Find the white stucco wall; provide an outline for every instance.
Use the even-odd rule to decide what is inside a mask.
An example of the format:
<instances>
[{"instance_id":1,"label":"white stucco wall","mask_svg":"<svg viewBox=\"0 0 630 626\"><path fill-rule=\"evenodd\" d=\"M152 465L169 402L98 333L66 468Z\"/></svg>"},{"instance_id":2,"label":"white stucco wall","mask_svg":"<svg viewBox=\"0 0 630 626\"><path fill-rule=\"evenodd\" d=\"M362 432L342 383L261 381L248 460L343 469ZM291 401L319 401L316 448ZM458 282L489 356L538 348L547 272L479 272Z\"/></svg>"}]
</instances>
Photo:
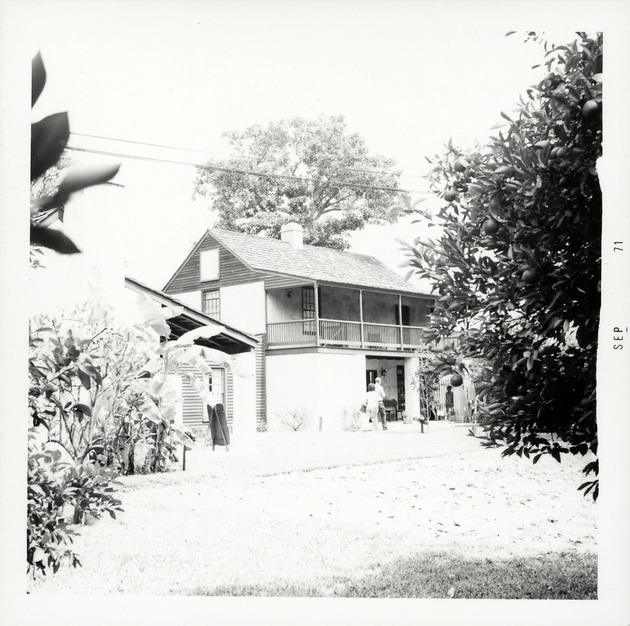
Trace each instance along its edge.
<instances>
[{"instance_id":1,"label":"white stucco wall","mask_svg":"<svg viewBox=\"0 0 630 626\"><path fill-rule=\"evenodd\" d=\"M265 296L264 283L260 282L220 288L221 309L221 320L227 324L253 335L265 333Z\"/></svg>"},{"instance_id":2,"label":"white stucco wall","mask_svg":"<svg viewBox=\"0 0 630 626\"><path fill-rule=\"evenodd\" d=\"M202 305L203 307L201 290L197 290L193 291L172 294L171 293L172 297L186 305L199 311L202 311Z\"/></svg>"},{"instance_id":3,"label":"white stucco wall","mask_svg":"<svg viewBox=\"0 0 630 626\"><path fill-rule=\"evenodd\" d=\"M304 353L287 355L268 355L266 362L268 429L273 430L286 429L280 418L292 411L305 411L309 417L308 430L318 430L322 419L322 429L326 431L336 431L344 429L344 412L348 413L359 408L363 401L365 393L365 358L362 354Z\"/></svg>"},{"instance_id":4,"label":"white stucco wall","mask_svg":"<svg viewBox=\"0 0 630 626\"><path fill-rule=\"evenodd\" d=\"M357 411L365 399L365 356L361 354L318 354L320 388L319 414L323 417L324 430L343 430L344 411L349 416L352 411Z\"/></svg>"},{"instance_id":5,"label":"white stucco wall","mask_svg":"<svg viewBox=\"0 0 630 626\"><path fill-rule=\"evenodd\" d=\"M255 370L255 357L253 352L240 354L235 357L238 365L238 373L249 373L249 376L233 375L233 419L232 426L233 430L232 443L234 450L238 452L254 452L257 428L256 419L256 387L254 374Z\"/></svg>"}]
</instances>

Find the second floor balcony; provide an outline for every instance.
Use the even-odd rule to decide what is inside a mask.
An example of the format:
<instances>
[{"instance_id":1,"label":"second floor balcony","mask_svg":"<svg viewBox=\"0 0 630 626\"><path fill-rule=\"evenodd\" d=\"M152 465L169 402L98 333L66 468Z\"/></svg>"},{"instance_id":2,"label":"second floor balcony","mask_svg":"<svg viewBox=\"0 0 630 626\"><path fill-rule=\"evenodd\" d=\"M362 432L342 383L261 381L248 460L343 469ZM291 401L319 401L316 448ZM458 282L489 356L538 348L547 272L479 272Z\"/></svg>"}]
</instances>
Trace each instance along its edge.
<instances>
[{"instance_id":1,"label":"second floor balcony","mask_svg":"<svg viewBox=\"0 0 630 626\"><path fill-rule=\"evenodd\" d=\"M311 346L324 346L374 350L392 350L412 352L426 345L422 327L428 324L433 300L427 297L397 294L313 284L287 289L271 290L267 292L267 347L276 348Z\"/></svg>"}]
</instances>

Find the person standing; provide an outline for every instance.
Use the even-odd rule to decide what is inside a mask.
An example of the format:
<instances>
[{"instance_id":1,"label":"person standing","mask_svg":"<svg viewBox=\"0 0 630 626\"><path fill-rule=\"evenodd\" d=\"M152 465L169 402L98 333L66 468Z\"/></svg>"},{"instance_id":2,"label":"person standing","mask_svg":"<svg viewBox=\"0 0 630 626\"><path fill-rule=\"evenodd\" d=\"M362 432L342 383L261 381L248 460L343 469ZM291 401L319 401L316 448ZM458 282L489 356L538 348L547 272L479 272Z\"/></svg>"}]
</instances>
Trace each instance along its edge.
<instances>
[{"instance_id":1,"label":"person standing","mask_svg":"<svg viewBox=\"0 0 630 626\"><path fill-rule=\"evenodd\" d=\"M365 428L371 419L372 422L372 430L378 430L378 414L379 396L375 389L375 384L369 383L365 401L366 411L366 419Z\"/></svg>"},{"instance_id":2,"label":"person standing","mask_svg":"<svg viewBox=\"0 0 630 626\"><path fill-rule=\"evenodd\" d=\"M446 415L447 419L451 419L453 415L454 409L454 397L453 395L452 386L448 385L446 391L445 397L445 401Z\"/></svg>"},{"instance_id":3,"label":"person standing","mask_svg":"<svg viewBox=\"0 0 630 626\"><path fill-rule=\"evenodd\" d=\"M383 430L387 430L386 416L384 404L385 394L384 389L382 386L380 377L375 378L375 389L377 393L379 398L378 407L378 415L380 422L381 420Z\"/></svg>"}]
</instances>

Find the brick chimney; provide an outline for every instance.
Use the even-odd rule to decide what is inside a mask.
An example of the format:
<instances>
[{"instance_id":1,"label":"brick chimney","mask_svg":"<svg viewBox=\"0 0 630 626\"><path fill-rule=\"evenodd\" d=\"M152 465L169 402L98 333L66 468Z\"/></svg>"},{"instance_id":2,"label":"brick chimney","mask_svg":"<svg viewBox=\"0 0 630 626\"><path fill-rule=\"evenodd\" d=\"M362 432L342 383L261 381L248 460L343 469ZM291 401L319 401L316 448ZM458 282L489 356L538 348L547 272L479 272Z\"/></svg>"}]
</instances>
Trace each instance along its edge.
<instances>
[{"instance_id":1,"label":"brick chimney","mask_svg":"<svg viewBox=\"0 0 630 626\"><path fill-rule=\"evenodd\" d=\"M290 244L295 249L303 249L303 229L300 224L293 222L285 223L281 228L281 240Z\"/></svg>"}]
</instances>

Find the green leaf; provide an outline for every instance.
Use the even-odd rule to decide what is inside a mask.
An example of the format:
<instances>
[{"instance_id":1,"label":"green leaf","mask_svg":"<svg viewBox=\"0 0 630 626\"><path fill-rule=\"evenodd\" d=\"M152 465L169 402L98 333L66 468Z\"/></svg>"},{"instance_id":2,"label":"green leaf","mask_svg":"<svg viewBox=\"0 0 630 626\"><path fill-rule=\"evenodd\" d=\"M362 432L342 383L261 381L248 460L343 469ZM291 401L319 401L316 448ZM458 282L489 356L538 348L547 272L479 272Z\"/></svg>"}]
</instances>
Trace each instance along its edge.
<instances>
[{"instance_id":1,"label":"green leaf","mask_svg":"<svg viewBox=\"0 0 630 626\"><path fill-rule=\"evenodd\" d=\"M32 61L32 107L35 105L44 88L46 81L46 72L40 52L38 52Z\"/></svg>"},{"instance_id":2,"label":"green leaf","mask_svg":"<svg viewBox=\"0 0 630 626\"><path fill-rule=\"evenodd\" d=\"M177 339L176 344L182 346L193 345L194 341L198 339L207 339L215 336L225 331L225 326L213 323L187 332L182 335Z\"/></svg>"},{"instance_id":3,"label":"green leaf","mask_svg":"<svg viewBox=\"0 0 630 626\"><path fill-rule=\"evenodd\" d=\"M85 372L78 368L76 372L78 376L81 383L85 389L91 389L91 377L86 374Z\"/></svg>"},{"instance_id":4,"label":"green leaf","mask_svg":"<svg viewBox=\"0 0 630 626\"><path fill-rule=\"evenodd\" d=\"M69 125L67 112L50 115L31 125L31 182L43 175L46 171L57 163L66 147L69 137Z\"/></svg>"},{"instance_id":5,"label":"green leaf","mask_svg":"<svg viewBox=\"0 0 630 626\"><path fill-rule=\"evenodd\" d=\"M162 416L159 410L153 401L148 399L140 406L140 410L145 418L155 424L159 424L163 422Z\"/></svg>"},{"instance_id":6,"label":"green leaf","mask_svg":"<svg viewBox=\"0 0 630 626\"><path fill-rule=\"evenodd\" d=\"M188 448L192 448L195 444L193 440L184 432L178 428L174 426L171 427L171 432L174 438L181 444Z\"/></svg>"},{"instance_id":7,"label":"green leaf","mask_svg":"<svg viewBox=\"0 0 630 626\"><path fill-rule=\"evenodd\" d=\"M87 363L83 362L78 365L80 371L81 371L91 378L96 378L97 374L97 370L91 365Z\"/></svg>"},{"instance_id":8,"label":"green leaf","mask_svg":"<svg viewBox=\"0 0 630 626\"><path fill-rule=\"evenodd\" d=\"M43 562L46 557L46 555L44 551L40 548L36 548L34 551L33 555L32 560L34 563Z\"/></svg>"},{"instance_id":9,"label":"green leaf","mask_svg":"<svg viewBox=\"0 0 630 626\"><path fill-rule=\"evenodd\" d=\"M37 205L42 209L52 208L64 205L68 200L72 193L88 187L98 185L108 181L115 176L121 166L118 164L105 166L101 165L95 166L77 166L70 169L65 177L61 182L55 195L44 199Z\"/></svg>"},{"instance_id":10,"label":"green leaf","mask_svg":"<svg viewBox=\"0 0 630 626\"><path fill-rule=\"evenodd\" d=\"M61 254L73 254L81 252L76 245L64 234L60 231L42 226L31 224L30 229L30 241L31 245L37 245L51 249Z\"/></svg>"},{"instance_id":11,"label":"green leaf","mask_svg":"<svg viewBox=\"0 0 630 626\"><path fill-rule=\"evenodd\" d=\"M84 404L78 403L73 405L73 409L80 412L85 415L89 417L93 414L92 413L91 408Z\"/></svg>"},{"instance_id":12,"label":"green leaf","mask_svg":"<svg viewBox=\"0 0 630 626\"><path fill-rule=\"evenodd\" d=\"M160 305L143 294L139 294L137 301L138 305L145 317L145 320L150 327L161 337L169 338L171 331L162 313Z\"/></svg>"}]
</instances>

